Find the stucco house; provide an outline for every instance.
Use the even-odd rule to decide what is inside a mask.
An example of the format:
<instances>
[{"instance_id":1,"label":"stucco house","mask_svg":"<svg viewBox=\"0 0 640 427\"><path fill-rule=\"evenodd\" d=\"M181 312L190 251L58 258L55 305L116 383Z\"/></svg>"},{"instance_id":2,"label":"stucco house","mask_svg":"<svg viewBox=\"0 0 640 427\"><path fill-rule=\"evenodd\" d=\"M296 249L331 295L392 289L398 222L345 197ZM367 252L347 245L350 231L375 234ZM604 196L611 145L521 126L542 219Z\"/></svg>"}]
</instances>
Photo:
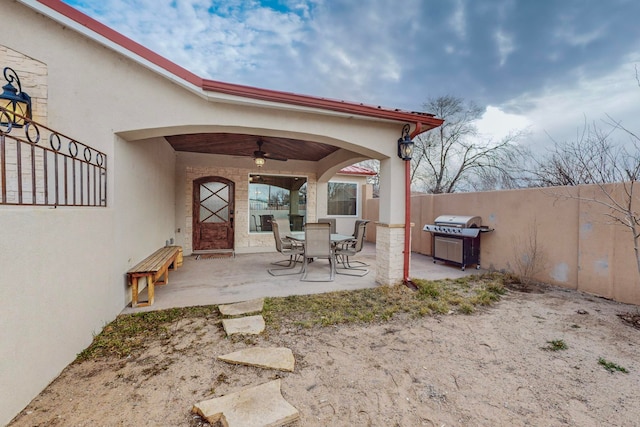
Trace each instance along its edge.
<instances>
[{"instance_id":1,"label":"stucco house","mask_svg":"<svg viewBox=\"0 0 640 427\"><path fill-rule=\"evenodd\" d=\"M354 216L347 197L334 207L327 202L332 178L339 184L352 182L348 175L335 175L339 170L365 159L379 159L381 171L379 221L375 224L377 265L376 280L383 284L395 283L403 278L405 163L397 155L397 142L405 125L409 125L412 137L443 123L431 115L243 86L204 79L182 68L57 0L11 0L1 2L3 24L0 30L0 67L15 70L23 92L31 96L34 125L2 129L1 148L2 197L0 208L0 423L7 422L52 380L131 299L124 272L169 240L182 247L186 256L198 250L231 249L237 253L273 251L273 235L257 228L260 205L251 203L265 176L286 181L290 218L303 215L306 222L333 215L339 219ZM226 205L221 207L223 228L207 234L200 213L209 208L200 196L205 191L225 192ZM349 195L348 184L340 194Z\"/></svg>"}]
</instances>

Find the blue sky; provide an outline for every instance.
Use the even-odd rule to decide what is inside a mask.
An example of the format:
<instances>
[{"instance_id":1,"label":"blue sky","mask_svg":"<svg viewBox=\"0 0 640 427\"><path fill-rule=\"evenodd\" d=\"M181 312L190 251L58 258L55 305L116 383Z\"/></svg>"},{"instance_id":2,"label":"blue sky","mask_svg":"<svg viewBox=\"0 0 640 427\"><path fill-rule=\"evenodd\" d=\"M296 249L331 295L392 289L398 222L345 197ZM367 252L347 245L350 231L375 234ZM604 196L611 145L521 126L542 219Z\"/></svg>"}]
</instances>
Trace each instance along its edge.
<instances>
[{"instance_id":1,"label":"blue sky","mask_svg":"<svg viewBox=\"0 0 640 427\"><path fill-rule=\"evenodd\" d=\"M640 1L629 0L251 0L63 0L69 4L202 77L239 84L421 112L428 98L450 94L474 101L487 109L478 127L489 137L500 138L509 130L527 128L529 133L526 143L540 145L555 140L574 139L585 121L599 123L609 114L633 130L640 131L640 88L636 79L636 66L640 72Z\"/></svg>"}]
</instances>

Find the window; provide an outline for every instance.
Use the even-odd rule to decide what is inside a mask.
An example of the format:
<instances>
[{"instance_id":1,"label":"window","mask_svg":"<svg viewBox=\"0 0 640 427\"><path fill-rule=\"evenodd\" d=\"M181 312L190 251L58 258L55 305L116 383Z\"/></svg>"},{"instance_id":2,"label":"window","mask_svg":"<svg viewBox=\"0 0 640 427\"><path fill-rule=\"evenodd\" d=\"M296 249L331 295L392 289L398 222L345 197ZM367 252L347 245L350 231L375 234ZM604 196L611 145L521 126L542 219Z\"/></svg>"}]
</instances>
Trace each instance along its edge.
<instances>
[{"instance_id":1,"label":"window","mask_svg":"<svg viewBox=\"0 0 640 427\"><path fill-rule=\"evenodd\" d=\"M272 233L271 220L277 218L288 219L292 230L301 230L306 218L306 209L307 181L306 177L297 176L263 175L251 174L249 178L249 232Z\"/></svg>"},{"instance_id":2,"label":"window","mask_svg":"<svg viewBox=\"0 0 640 427\"><path fill-rule=\"evenodd\" d=\"M358 185L356 183L338 182L328 182L328 200L327 211L328 215L351 216L357 216Z\"/></svg>"}]
</instances>

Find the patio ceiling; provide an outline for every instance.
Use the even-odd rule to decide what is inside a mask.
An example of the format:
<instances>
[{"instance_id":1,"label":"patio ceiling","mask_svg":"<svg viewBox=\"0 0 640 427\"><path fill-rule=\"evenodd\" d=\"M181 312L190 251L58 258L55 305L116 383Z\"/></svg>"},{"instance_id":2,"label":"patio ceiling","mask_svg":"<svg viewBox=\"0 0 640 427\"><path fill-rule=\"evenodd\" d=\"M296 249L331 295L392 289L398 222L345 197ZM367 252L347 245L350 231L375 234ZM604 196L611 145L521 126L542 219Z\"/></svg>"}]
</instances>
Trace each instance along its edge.
<instances>
[{"instance_id":1,"label":"patio ceiling","mask_svg":"<svg viewBox=\"0 0 640 427\"><path fill-rule=\"evenodd\" d=\"M171 146L177 151L213 154L249 157L254 157L254 151L258 150L257 140L263 140L262 150L270 156L284 158L292 160L318 161L338 150L340 148L325 144L295 139L245 134L221 133L201 133L197 134L174 135L165 137Z\"/></svg>"}]
</instances>

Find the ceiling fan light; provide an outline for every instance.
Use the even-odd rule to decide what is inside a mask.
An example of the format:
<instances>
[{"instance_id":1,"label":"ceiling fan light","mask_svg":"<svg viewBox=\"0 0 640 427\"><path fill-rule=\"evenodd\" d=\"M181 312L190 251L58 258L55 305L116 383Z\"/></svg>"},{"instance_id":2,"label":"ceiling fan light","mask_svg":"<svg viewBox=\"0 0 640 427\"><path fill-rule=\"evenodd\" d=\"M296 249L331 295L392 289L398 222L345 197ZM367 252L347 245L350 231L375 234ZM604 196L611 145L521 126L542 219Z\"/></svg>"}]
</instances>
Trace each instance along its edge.
<instances>
[{"instance_id":1,"label":"ceiling fan light","mask_svg":"<svg viewBox=\"0 0 640 427\"><path fill-rule=\"evenodd\" d=\"M265 163L265 159L262 157L258 157L254 158L255 165L258 167L262 167Z\"/></svg>"}]
</instances>

